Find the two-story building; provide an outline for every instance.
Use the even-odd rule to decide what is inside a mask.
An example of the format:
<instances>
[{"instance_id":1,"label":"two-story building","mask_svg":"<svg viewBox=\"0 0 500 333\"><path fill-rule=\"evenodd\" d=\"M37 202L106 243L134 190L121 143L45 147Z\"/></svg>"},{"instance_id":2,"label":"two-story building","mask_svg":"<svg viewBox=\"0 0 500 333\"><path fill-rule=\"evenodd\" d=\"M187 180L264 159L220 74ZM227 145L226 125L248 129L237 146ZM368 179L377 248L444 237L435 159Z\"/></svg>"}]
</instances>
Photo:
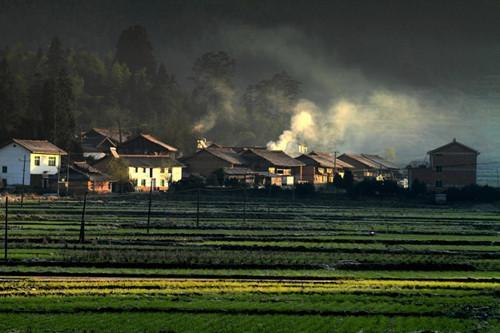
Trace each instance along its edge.
<instances>
[{"instance_id":1,"label":"two-story building","mask_svg":"<svg viewBox=\"0 0 500 333\"><path fill-rule=\"evenodd\" d=\"M46 140L35 140L13 139L0 148L0 178L4 186L12 186L21 185L30 186L34 188L49 189L50 175L58 175L61 165L61 156L67 155L65 151Z\"/></svg>"},{"instance_id":2,"label":"two-story building","mask_svg":"<svg viewBox=\"0 0 500 333\"><path fill-rule=\"evenodd\" d=\"M392 180L399 181L402 177L399 166L375 154L362 154L344 153L337 157L337 161L342 161L352 166L352 172L355 180L360 181L366 178L375 178L379 180Z\"/></svg>"},{"instance_id":3,"label":"two-story building","mask_svg":"<svg viewBox=\"0 0 500 333\"><path fill-rule=\"evenodd\" d=\"M222 169L241 168L247 163L236 151L231 148L216 146L211 146L199 150L193 154L180 160L187 166L189 174L195 175L199 175L204 177L208 177L217 171Z\"/></svg>"},{"instance_id":4,"label":"two-story building","mask_svg":"<svg viewBox=\"0 0 500 333\"><path fill-rule=\"evenodd\" d=\"M480 152L453 139L453 141L428 152L429 157L429 161L428 165L421 165L408 168L409 185L411 186L415 180L425 183L429 190L440 191L452 187L460 188L469 185L476 184L477 170L477 158Z\"/></svg>"},{"instance_id":5,"label":"two-story building","mask_svg":"<svg viewBox=\"0 0 500 333\"><path fill-rule=\"evenodd\" d=\"M163 142L157 138L151 135L142 133L135 136L124 142L117 147L117 152L121 155L159 155L168 156L174 159L178 150L174 147L167 144Z\"/></svg>"},{"instance_id":6,"label":"two-story building","mask_svg":"<svg viewBox=\"0 0 500 333\"><path fill-rule=\"evenodd\" d=\"M114 178L119 178L115 173L127 174L125 182L129 183L135 191L141 192L153 190L154 191L164 191L168 190L172 183L182 180L182 169L184 165L175 159L168 155L150 155L128 154L119 154L113 147L109 155L93 164L94 167ZM124 170L115 170L118 168L124 168Z\"/></svg>"},{"instance_id":7,"label":"two-story building","mask_svg":"<svg viewBox=\"0 0 500 333\"><path fill-rule=\"evenodd\" d=\"M128 139L131 133L122 130L105 128L93 128L81 134L81 145L84 157L86 158L90 157L96 160L104 157L108 154L111 147L116 147L124 141Z\"/></svg>"},{"instance_id":8,"label":"two-story building","mask_svg":"<svg viewBox=\"0 0 500 333\"><path fill-rule=\"evenodd\" d=\"M305 165L304 163L291 157L282 151L276 150L271 150L255 148L248 148L241 151L240 155L246 162L246 166L252 170L257 171L256 175L258 179L263 179L264 183L258 182L264 185L268 184L278 186L293 186L296 182L299 183L303 181L302 176L302 169Z\"/></svg>"},{"instance_id":9,"label":"two-story building","mask_svg":"<svg viewBox=\"0 0 500 333\"><path fill-rule=\"evenodd\" d=\"M319 152L312 152L308 154L303 154L296 158L298 160L304 163L302 177L304 181L314 185L317 187L322 187L333 183L335 174L336 173L343 177L345 170L352 170L353 166L341 160L337 159L333 156L331 154Z\"/></svg>"}]
</instances>

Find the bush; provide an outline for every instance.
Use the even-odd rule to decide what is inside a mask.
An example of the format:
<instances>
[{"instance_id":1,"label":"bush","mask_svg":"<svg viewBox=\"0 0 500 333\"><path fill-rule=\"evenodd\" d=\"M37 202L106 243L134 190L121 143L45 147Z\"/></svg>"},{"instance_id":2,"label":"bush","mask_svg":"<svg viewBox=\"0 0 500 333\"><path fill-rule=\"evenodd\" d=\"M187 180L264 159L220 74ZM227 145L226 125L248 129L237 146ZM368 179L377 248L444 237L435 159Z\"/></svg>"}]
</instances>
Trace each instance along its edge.
<instances>
[{"instance_id":1,"label":"bush","mask_svg":"<svg viewBox=\"0 0 500 333\"><path fill-rule=\"evenodd\" d=\"M314 185L309 183L304 183L306 184L298 184L295 186L296 196L300 198L306 198L314 196L316 192L315 189Z\"/></svg>"},{"instance_id":2,"label":"bush","mask_svg":"<svg viewBox=\"0 0 500 333\"><path fill-rule=\"evenodd\" d=\"M179 191L197 188L203 188L204 186L204 178L191 175L189 178L184 178L179 181L172 184L171 189L175 191Z\"/></svg>"},{"instance_id":3,"label":"bush","mask_svg":"<svg viewBox=\"0 0 500 333\"><path fill-rule=\"evenodd\" d=\"M448 201L462 201L485 202L492 202L500 200L500 192L498 189L488 186L471 185L461 188L450 188L446 190L447 198Z\"/></svg>"},{"instance_id":4,"label":"bush","mask_svg":"<svg viewBox=\"0 0 500 333\"><path fill-rule=\"evenodd\" d=\"M410 192L415 195L419 195L424 194L427 192L427 185L423 182L422 182L417 179L415 179L412 183Z\"/></svg>"},{"instance_id":5,"label":"bush","mask_svg":"<svg viewBox=\"0 0 500 333\"><path fill-rule=\"evenodd\" d=\"M391 180L378 181L374 178L365 178L364 180L356 184L354 187L353 195L358 195L365 196L386 195L392 195L401 193L403 190L395 181Z\"/></svg>"}]
</instances>

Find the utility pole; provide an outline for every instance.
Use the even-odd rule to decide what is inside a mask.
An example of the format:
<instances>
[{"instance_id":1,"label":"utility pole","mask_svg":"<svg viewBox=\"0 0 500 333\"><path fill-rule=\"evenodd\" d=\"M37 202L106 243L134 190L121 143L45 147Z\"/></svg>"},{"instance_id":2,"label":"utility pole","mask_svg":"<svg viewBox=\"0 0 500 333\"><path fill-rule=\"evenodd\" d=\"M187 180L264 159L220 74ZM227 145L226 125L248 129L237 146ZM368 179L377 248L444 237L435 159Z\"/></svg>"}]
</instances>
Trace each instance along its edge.
<instances>
[{"instance_id":1,"label":"utility pole","mask_svg":"<svg viewBox=\"0 0 500 333\"><path fill-rule=\"evenodd\" d=\"M197 201L196 222L196 226L197 228L199 227L199 223L200 207L200 190L198 187L197 194Z\"/></svg>"},{"instance_id":2,"label":"utility pole","mask_svg":"<svg viewBox=\"0 0 500 333\"><path fill-rule=\"evenodd\" d=\"M152 202L153 184L153 180L151 177L150 182L150 188L149 199L148 208L147 225L147 234L151 233L150 232L150 221Z\"/></svg>"},{"instance_id":3,"label":"utility pole","mask_svg":"<svg viewBox=\"0 0 500 333\"><path fill-rule=\"evenodd\" d=\"M82 211L81 220L81 225L80 230L79 241L80 243L84 243L85 241L85 216L87 197L88 192L85 192L84 197L83 207Z\"/></svg>"},{"instance_id":4,"label":"utility pole","mask_svg":"<svg viewBox=\"0 0 500 333\"><path fill-rule=\"evenodd\" d=\"M69 180L70 174L70 153L68 152L67 166L66 183L66 195L70 194L69 193L69 188L70 182L69 184L70 178Z\"/></svg>"},{"instance_id":5,"label":"utility pole","mask_svg":"<svg viewBox=\"0 0 500 333\"><path fill-rule=\"evenodd\" d=\"M24 199L25 189L25 181L26 163L26 155L24 155L23 162L23 169L22 182L22 186L21 203L21 208L23 208Z\"/></svg>"},{"instance_id":6,"label":"utility pole","mask_svg":"<svg viewBox=\"0 0 500 333\"><path fill-rule=\"evenodd\" d=\"M243 221L245 224L246 220L246 216L247 202L247 196L246 183L244 186L244 198L243 215Z\"/></svg>"},{"instance_id":7,"label":"utility pole","mask_svg":"<svg viewBox=\"0 0 500 333\"><path fill-rule=\"evenodd\" d=\"M8 195L5 200L5 215L4 234L4 260L7 261L8 255Z\"/></svg>"},{"instance_id":8,"label":"utility pole","mask_svg":"<svg viewBox=\"0 0 500 333\"><path fill-rule=\"evenodd\" d=\"M337 173L337 156L338 152L336 151L334 151L334 176L335 178L335 174Z\"/></svg>"}]
</instances>

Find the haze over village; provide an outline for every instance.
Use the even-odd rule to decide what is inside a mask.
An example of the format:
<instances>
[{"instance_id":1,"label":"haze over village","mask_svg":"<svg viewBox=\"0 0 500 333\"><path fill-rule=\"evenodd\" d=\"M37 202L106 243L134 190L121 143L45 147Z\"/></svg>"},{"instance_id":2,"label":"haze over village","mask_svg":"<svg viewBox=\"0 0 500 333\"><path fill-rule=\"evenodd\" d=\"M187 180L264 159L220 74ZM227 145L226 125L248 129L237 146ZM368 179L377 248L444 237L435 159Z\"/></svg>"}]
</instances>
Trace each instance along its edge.
<instances>
[{"instance_id":1,"label":"haze over village","mask_svg":"<svg viewBox=\"0 0 500 333\"><path fill-rule=\"evenodd\" d=\"M90 0L0 0L0 332L270 333L496 333L500 327L500 3L496 0Z\"/></svg>"}]
</instances>

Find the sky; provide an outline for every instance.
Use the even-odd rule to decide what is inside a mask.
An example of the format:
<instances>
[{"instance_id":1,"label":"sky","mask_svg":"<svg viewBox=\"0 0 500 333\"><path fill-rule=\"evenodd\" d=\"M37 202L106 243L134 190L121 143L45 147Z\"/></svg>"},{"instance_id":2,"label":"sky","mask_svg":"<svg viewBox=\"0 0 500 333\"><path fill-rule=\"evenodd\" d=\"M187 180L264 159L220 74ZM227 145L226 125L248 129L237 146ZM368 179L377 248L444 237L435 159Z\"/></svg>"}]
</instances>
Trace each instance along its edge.
<instances>
[{"instance_id":1,"label":"sky","mask_svg":"<svg viewBox=\"0 0 500 333\"><path fill-rule=\"evenodd\" d=\"M500 1L388 1L313 1L260 1L252 0L212 1L208 0L146 1L0 0L0 47L21 43L32 48L45 47L54 35L58 35L67 46L97 51L103 55L114 51L120 32L128 26L138 24L145 26L149 34L158 60L164 63L182 84L186 84L193 61L204 52L224 50L237 59L237 84L244 86L271 77L275 72L285 71L302 83L301 99L295 109L290 111L290 130L294 129L294 117L303 112L310 113L314 126L299 134L310 146L325 150L358 151L383 154L389 151L400 162L425 158L426 152L455 138L481 152L483 163L500 160Z\"/></svg>"}]
</instances>

